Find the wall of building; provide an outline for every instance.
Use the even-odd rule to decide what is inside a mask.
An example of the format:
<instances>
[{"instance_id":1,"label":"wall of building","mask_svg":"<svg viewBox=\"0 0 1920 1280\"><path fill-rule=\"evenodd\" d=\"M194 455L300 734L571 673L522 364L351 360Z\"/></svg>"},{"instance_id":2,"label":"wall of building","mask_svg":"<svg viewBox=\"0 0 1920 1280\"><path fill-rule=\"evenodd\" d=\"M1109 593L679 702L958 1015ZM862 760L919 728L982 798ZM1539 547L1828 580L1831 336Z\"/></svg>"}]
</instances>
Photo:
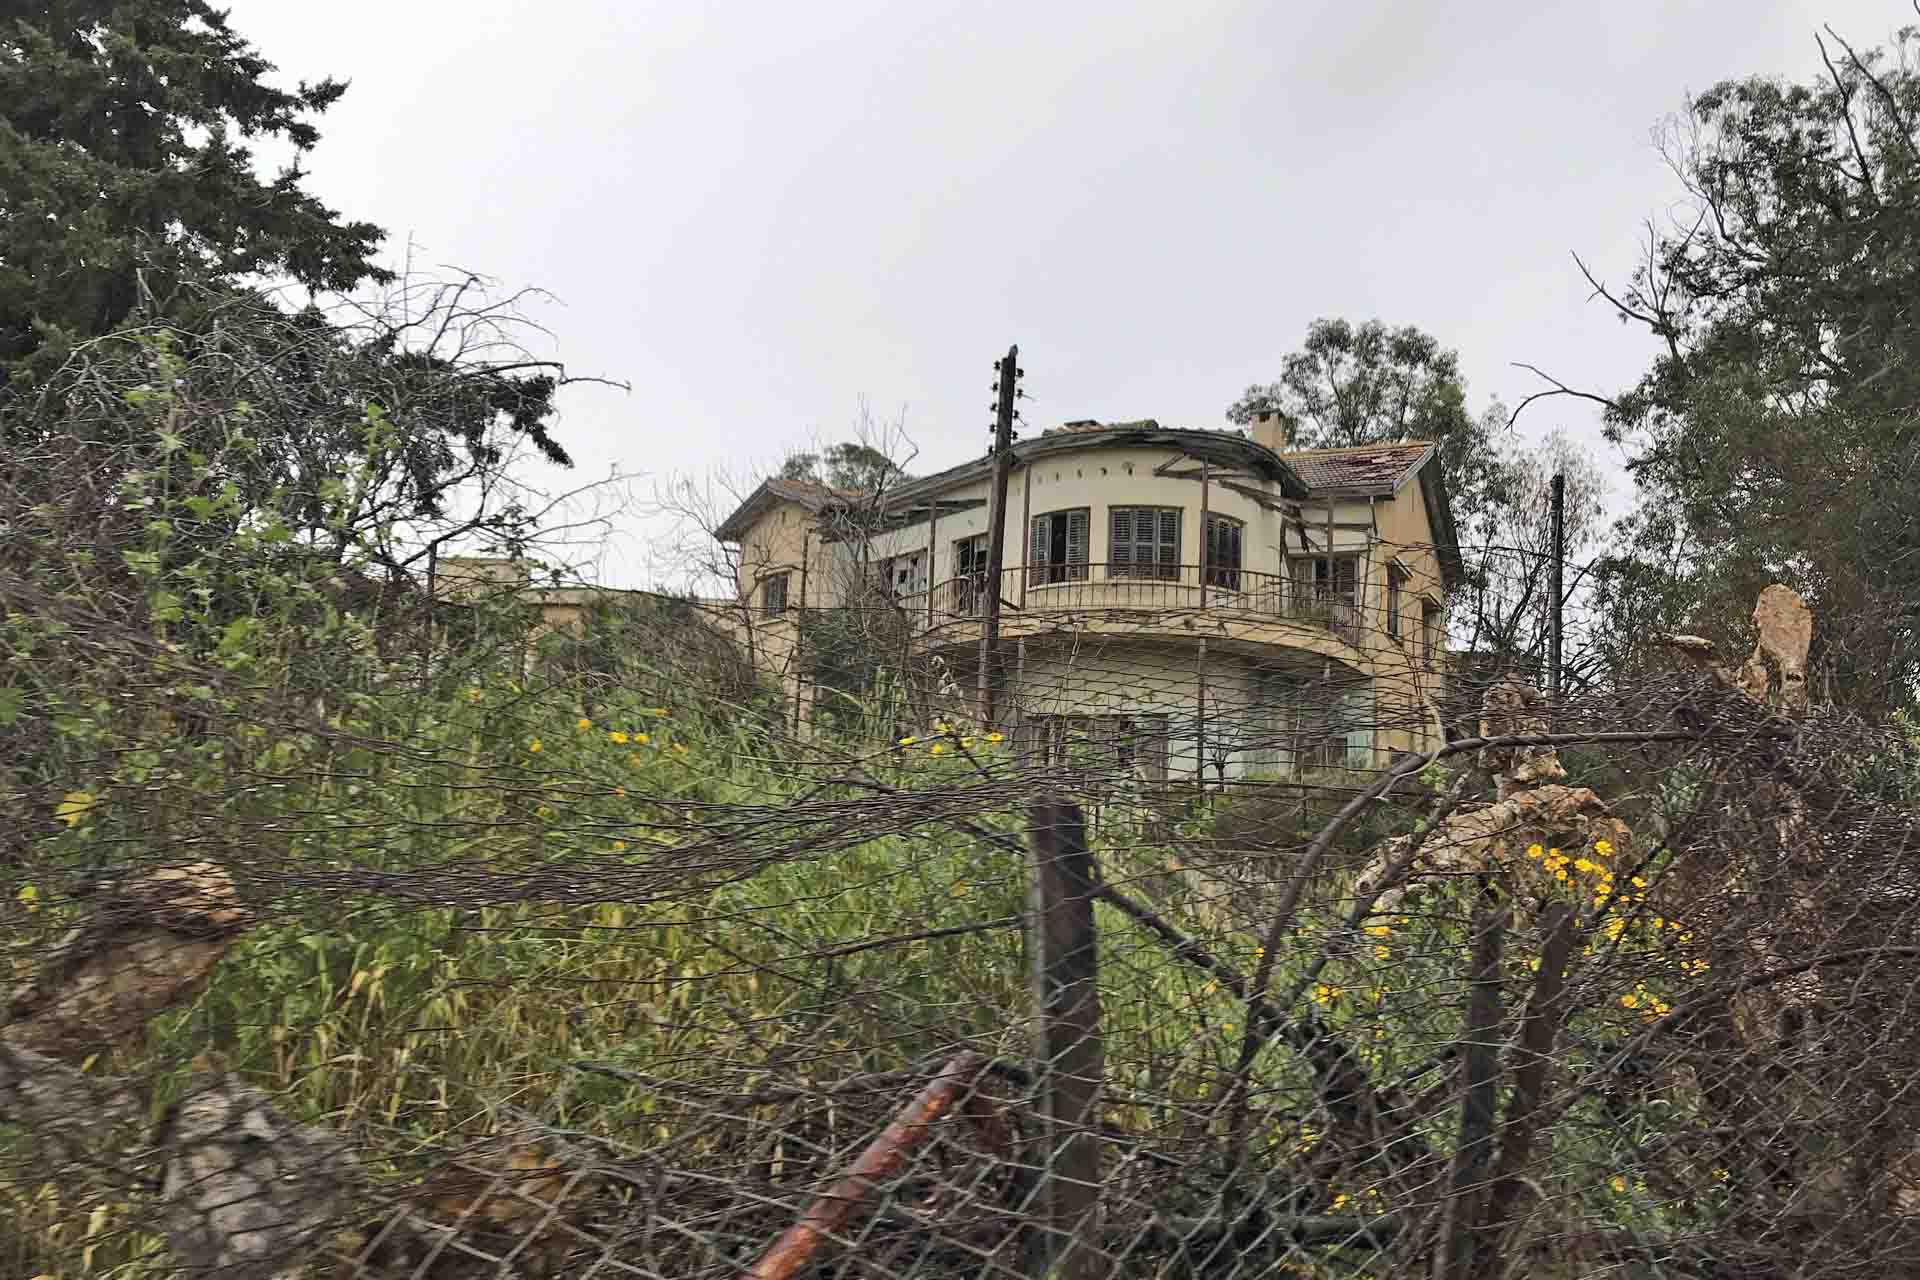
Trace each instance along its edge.
<instances>
[{"instance_id":1,"label":"wall of building","mask_svg":"<svg viewBox=\"0 0 1920 1280\"><path fill-rule=\"evenodd\" d=\"M1309 499L1304 513L1315 555L1331 540L1334 553L1360 557L1358 669L1366 675L1376 723L1374 747L1382 762L1395 751L1426 749L1438 739L1437 678L1422 653L1420 601L1444 601L1425 497L1416 479L1389 498L1338 500L1330 513ZM1017 464L1011 477L1003 554L1008 598L1018 605L1044 599L1045 586L1030 587L1025 573L1030 519L1052 511L1089 508L1089 563L1102 567L1111 560L1109 508L1116 505L1174 506L1182 510L1179 556L1182 565L1198 565L1204 547L1200 481L1154 474L1163 463L1196 472L1200 463L1164 448L1091 448ZM813 531L813 516L797 503L780 503L753 530L741 547L740 580L743 597L773 572L789 572L789 606L801 605L801 559L806 559L806 606L828 607L842 603L862 566L881 582L890 557L918 554L927 561L923 574L935 593L956 577L955 542L987 531L989 480L984 475L936 495L945 502L975 500L979 506L877 533L862 544L824 541ZM1058 708L1076 697L1154 715L1162 703L1182 708L1188 733L1170 749L1185 752L1185 777L1194 767L1193 698L1199 688L1192 645L1157 650L1106 637L1097 642L1103 655L1120 654L1118 668L1095 672L1083 657L1078 667L1057 652L1029 658L1032 695ZM1302 555L1297 533L1290 536L1282 515L1216 482L1208 486L1208 511L1244 522L1242 572L1285 577L1289 561ZM1254 665L1242 656L1210 654L1210 694L1245 705L1260 701ZM751 641L764 664L791 681L792 641L782 624L761 620ZM1388 565L1405 569L1400 637L1387 631ZM1254 752L1237 752L1229 774L1259 767ZM1236 474L1235 481L1279 498L1274 486ZM1099 583L1108 571L1095 567L1088 578Z\"/></svg>"}]
</instances>

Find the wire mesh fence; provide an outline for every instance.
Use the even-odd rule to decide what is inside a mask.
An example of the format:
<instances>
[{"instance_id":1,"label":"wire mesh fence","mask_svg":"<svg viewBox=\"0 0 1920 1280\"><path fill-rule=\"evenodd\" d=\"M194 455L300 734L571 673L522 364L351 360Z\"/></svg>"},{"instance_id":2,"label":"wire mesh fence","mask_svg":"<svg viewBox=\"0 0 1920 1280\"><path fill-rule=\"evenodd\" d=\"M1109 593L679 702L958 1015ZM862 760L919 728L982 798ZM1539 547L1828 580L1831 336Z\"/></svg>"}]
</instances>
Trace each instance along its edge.
<instances>
[{"instance_id":1,"label":"wire mesh fence","mask_svg":"<svg viewBox=\"0 0 1920 1280\"><path fill-rule=\"evenodd\" d=\"M1677 642L1672 662L1542 699L1526 644L1456 653L1461 638L1357 605L1335 573L1275 580L1174 564L1013 584L1001 632L983 653L977 577L827 609L528 589L482 576L434 591L348 573L271 541L207 566L158 610L146 510L91 457L47 456L9 473L3 776L10 806L0 905L13 988L0 1029L0 1272L28 1277L263 1276L1828 1276L1920 1273L1919 882L1914 869L1914 743L1808 698L1806 619L1786 594L1763 597L1756 655L1743 665ZM1521 599L1536 566L1488 558Z\"/></svg>"}]
</instances>

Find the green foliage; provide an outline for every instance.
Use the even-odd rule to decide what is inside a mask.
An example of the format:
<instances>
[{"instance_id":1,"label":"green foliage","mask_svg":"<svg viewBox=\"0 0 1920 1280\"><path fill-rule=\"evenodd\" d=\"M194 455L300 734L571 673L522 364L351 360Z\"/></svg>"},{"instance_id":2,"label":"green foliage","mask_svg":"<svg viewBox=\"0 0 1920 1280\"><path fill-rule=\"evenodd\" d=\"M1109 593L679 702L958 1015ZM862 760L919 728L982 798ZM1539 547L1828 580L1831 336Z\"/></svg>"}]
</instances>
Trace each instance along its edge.
<instances>
[{"instance_id":1,"label":"green foliage","mask_svg":"<svg viewBox=\"0 0 1920 1280\"><path fill-rule=\"evenodd\" d=\"M1668 150L1699 216L1658 239L1628 288L1610 299L1623 319L1646 326L1664 347L1645 375L1609 412L1609 431L1626 448L1644 499L1625 554L1605 566L1603 607L1638 630L1691 630L1717 640L1737 637L1759 586L1783 580L1807 595L1819 619L1815 657L1840 701L1867 711L1911 704L1920 653L1910 602L1920 593L1913 512L1920 493L1913 466L1920 380L1912 299L1920 285L1920 37L1910 29L1883 52L1828 47L1830 76L1810 85L1757 77L1720 83L1693 100ZM1617 665L1637 655L1624 643Z\"/></svg>"},{"instance_id":2,"label":"green foliage","mask_svg":"<svg viewBox=\"0 0 1920 1280\"><path fill-rule=\"evenodd\" d=\"M1229 421L1246 424L1260 411L1277 411L1287 423L1295 448L1344 447L1412 439L1436 442L1458 513L1472 517L1500 499L1505 481L1493 434L1498 413L1475 418L1468 410L1457 353L1442 346L1436 338L1413 326L1390 329L1378 319L1356 325L1344 319L1324 318L1312 322L1301 349L1284 356L1278 381L1251 386L1226 410Z\"/></svg>"},{"instance_id":3,"label":"green foliage","mask_svg":"<svg viewBox=\"0 0 1920 1280\"><path fill-rule=\"evenodd\" d=\"M799 452L786 457L779 474L782 479L804 481L850 491L870 494L879 492L908 478L903 469L882 450L858 441L844 441L830 446L821 452Z\"/></svg>"},{"instance_id":4,"label":"green foliage","mask_svg":"<svg viewBox=\"0 0 1920 1280\"><path fill-rule=\"evenodd\" d=\"M51 369L76 340L111 332L145 303L169 316L199 305L200 296L176 292L183 282L285 275L316 289L342 290L387 275L370 261L384 233L367 222L346 222L305 190L297 161L268 182L256 175L253 154L239 139L262 136L284 140L303 153L319 140L311 119L335 103L347 86L332 79L283 91L264 83L272 69L206 0L54 0L37 6L13 7L0 23L0 172L5 172L8 210L0 236L0 369Z\"/></svg>"}]
</instances>

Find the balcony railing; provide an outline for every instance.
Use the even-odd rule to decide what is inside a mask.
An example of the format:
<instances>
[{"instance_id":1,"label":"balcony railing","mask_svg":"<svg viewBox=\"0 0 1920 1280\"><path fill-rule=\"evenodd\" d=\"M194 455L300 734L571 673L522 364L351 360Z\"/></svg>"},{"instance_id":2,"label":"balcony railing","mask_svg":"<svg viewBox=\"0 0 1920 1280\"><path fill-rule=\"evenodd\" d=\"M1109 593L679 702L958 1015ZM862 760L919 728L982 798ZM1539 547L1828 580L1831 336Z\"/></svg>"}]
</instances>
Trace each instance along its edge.
<instances>
[{"instance_id":1,"label":"balcony railing","mask_svg":"<svg viewBox=\"0 0 1920 1280\"><path fill-rule=\"evenodd\" d=\"M1328 629L1352 645L1360 641L1360 612L1352 593L1278 575L1216 566L1115 563L1085 563L1009 568L1001 575L1002 623L1028 615L1140 613L1205 611L1284 620ZM944 580L928 590L898 597L899 603L915 628L926 629L983 617L988 599L987 574L979 573Z\"/></svg>"}]
</instances>

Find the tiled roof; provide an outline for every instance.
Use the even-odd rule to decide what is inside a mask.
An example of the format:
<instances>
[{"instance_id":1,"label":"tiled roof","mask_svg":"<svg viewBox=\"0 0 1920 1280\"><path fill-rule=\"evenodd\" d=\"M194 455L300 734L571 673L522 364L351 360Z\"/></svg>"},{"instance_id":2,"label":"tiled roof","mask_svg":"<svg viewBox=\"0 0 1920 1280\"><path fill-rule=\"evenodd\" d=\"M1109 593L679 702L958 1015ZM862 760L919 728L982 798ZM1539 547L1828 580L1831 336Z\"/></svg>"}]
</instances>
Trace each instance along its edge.
<instances>
[{"instance_id":1,"label":"tiled roof","mask_svg":"<svg viewBox=\"0 0 1920 1280\"><path fill-rule=\"evenodd\" d=\"M1042 433L1043 437L1069 433L1076 434L1128 429L1156 431L1160 429L1160 424L1154 419L1143 419L1112 423L1102 423L1095 420L1079 420L1068 422L1056 427L1045 429Z\"/></svg>"},{"instance_id":2,"label":"tiled roof","mask_svg":"<svg viewBox=\"0 0 1920 1280\"><path fill-rule=\"evenodd\" d=\"M838 488L806 480L775 478L765 482L765 487L773 497L794 501L816 510L835 500L850 500L865 496L862 490Z\"/></svg>"},{"instance_id":3,"label":"tiled roof","mask_svg":"<svg viewBox=\"0 0 1920 1280\"><path fill-rule=\"evenodd\" d=\"M1279 456L1293 468L1313 491L1349 495L1390 494L1396 491L1432 451L1433 446L1425 441L1404 442L1334 449L1283 451Z\"/></svg>"},{"instance_id":4,"label":"tiled roof","mask_svg":"<svg viewBox=\"0 0 1920 1280\"><path fill-rule=\"evenodd\" d=\"M775 478L762 482L714 532L721 541L736 541L743 537L763 512L779 501L791 501L799 504L811 512L818 512L836 502L856 500L865 496L861 491L837 488L812 481Z\"/></svg>"}]
</instances>

